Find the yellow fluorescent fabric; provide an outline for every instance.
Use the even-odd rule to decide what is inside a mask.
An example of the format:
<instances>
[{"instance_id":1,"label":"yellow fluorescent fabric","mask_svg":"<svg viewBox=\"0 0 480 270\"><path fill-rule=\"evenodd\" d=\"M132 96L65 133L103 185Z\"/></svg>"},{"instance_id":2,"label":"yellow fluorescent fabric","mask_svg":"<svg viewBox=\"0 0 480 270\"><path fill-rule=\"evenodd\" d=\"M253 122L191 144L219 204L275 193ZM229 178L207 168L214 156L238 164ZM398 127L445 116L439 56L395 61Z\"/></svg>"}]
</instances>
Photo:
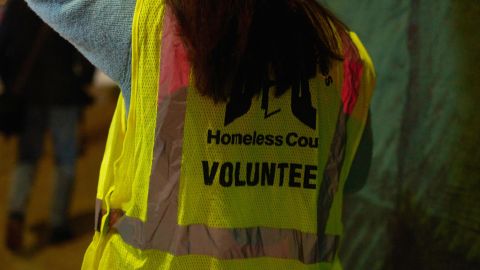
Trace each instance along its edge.
<instances>
[{"instance_id":1,"label":"yellow fluorescent fabric","mask_svg":"<svg viewBox=\"0 0 480 270\"><path fill-rule=\"evenodd\" d=\"M292 98L290 92L279 98L273 97L273 87L268 96L268 108L262 105L262 95L254 99L247 113L226 126L223 125L228 111L226 104L217 104L193 91L189 92L185 122L184 149L180 190L179 223L183 225L198 224L206 224L211 227L228 228L245 228L259 226L289 229L294 228L303 232L316 233L317 222L316 215L318 190L320 186L319 180L328 155L339 109L339 95L334 85L327 87L322 76L310 82L311 99L313 119L318 118L317 125L323 136L318 137L318 131L302 123L292 112ZM318 98L318 93L322 93L322 105L316 106L315 102ZM322 117L313 110L324 113ZM322 163L318 168L318 158Z\"/></svg>"},{"instance_id":2,"label":"yellow fluorescent fabric","mask_svg":"<svg viewBox=\"0 0 480 270\"><path fill-rule=\"evenodd\" d=\"M344 162L340 179L340 183L339 190L343 190L344 185L350 171L351 166L359 145L367 120L371 100L375 86L375 70L371 59L363 44L355 33L351 31L350 36L359 54L363 67L360 90L356 104L352 113L351 114L347 123L347 143ZM327 224L326 232L330 234L341 234L343 231L343 225L341 216L343 204L343 192L338 192L334 199L333 205L331 210L330 217ZM343 78L343 69L339 66L336 74L342 74L342 80Z\"/></svg>"},{"instance_id":3,"label":"yellow fluorescent fabric","mask_svg":"<svg viewBox=\"0 0 480 270\"><path fill-rule=\"evenodd\" d=\"M343 66L341 62L335 63L329 74L321 75L307 82L309 91L298 96L308 99L297 103L290 92L277 99L272 96L273 88L254 99L246 112L228 122L228 105L216 104L201 96L193 89L188 90L178 196L178 214L177 225L184 226L199 224L214 228L234 228L265 227L296 230L306 233L336 235L342 235L341 209L342 205L342 190L365 125L374 82L374 73L370 58L356 35L352 34L352 39L356 45L364 65L360 94L355 107L347 122L347 135L345 155L338 186L334 193L333 202L324 232L317 232L317 201L336 128L339 113L342 109ZM155 133L158 104L158 88L164 1L137 0L132 33L132 96L128 119L125 119L125 105L120 97L110 131L100 176L97 198L106 202L104 208L118 208L123 210L127 217L146 222L149 218L147 214L150 182L154 154ZM149 249L141 250L126 243L120 234L113 232L102 234L97 232L85 255L83 269L225 269L298 270L317 269L342 269L337 258L333 263L304 264L295 260L264 257L224 260L193 254L180 256L160 250ZM303 113L294 112L293 103L307 105Z\"/></svg>"},{"instance_id":4,"label":"yellow fluorescent fabric","mask_svg":"<svg viewBox=\"0 0 480 270\"><path fill-rule=\"evenodd\" d=\"M152 5L153 1L137 0L132 32L132 74L131 100L128 119L125 119L126 113L124 101L120 97L109 132L109 136L101 169L97 195L97 199L107 199L109 207L123 209L128 216L142 220L146 219L148 192L155 132L157 103L157 87L160 56L161 34L161 27L155 28L144 27L149 24L161 25L164 7L163 3ZM121 266L112 268L110 259L114 261L123 261L111 256L115 250L125 248L126 243L112 242L110 234L105 235L95 232L95 237L88 248L84 258L82 269L132 269L125 264ZM123 258L125 262L138 263L127 256ZM148 16L139 16L146 14L143 9L152 9ZM150 2L149 6L143 2ZM150 32L152 29L157 32Z\"/></svg>"},{"instance_id":5,"label":"yellow fluorescent fabric","mask_svg":"<svg viewBox=\"0 0 480 270\"><path fill-rule=\"evenodd\" d=\"M307 265L291 260L287 260L267 258L263 258L236 260L217 260L211 257L193 255L177 257L167 253L151 250L141 251L124 244L123 240L117 233L108 237L105 249L109 251L98 260L98 268L83 268L86 269L155 269L162 270L166 269L185 270L221 270L225 269L232 270L251 270L249 269L261 270L341 270L341 265L337 262L334 267L329 263L322 263Z\"/></svg>"},{"instance_id":6,"label":"yellow fluorescent fabric","mask_svg":"<svg viewBox=\"0 0 480 270\"><path fill-rule=\"evenodd\" d=\"M99 180L97 192L97 198L103 200L109 189L113 185L114 173L114 167L115 163L119 158L122 152L124 139L126 130L126 123L125 119L126 111L124 100L122 95L120 95L117 104L116 108L109 131L109 135L107 140L105 154L102 163L99 176Z\"/></svg>"},{"instance_id":7,"label":"yellow fluorescent fabric","mask_svg":"<svg viewBox=\"0 0 480 270\"><path fill-rule=\"evenodd\" d=\"M122 155L115 166L115 191L112 195L111 207L125 209L128 216L137 218L144 221L146 217L148 196L148 191L152 162L156 122L157 100L157 88L159 69L161 37L161 28L155 28L153 34L147 25L160 25L163 17L163 5L144 5L145 0L139 0L137 4L137 10L135 14L132 32L132 73L131 102L127 122L127 130ZM150 9L148 13L144 12L145 7ZM148 16L139 16L144 13Z\"/></svg>"},{"instance_id":8,"label":"yellow fluorescent fabric","mask_svg":"<svg viewBox=\"0 0 480 270\"><path fill-rule=\"evenodd\" d=\"M141 27L149 24L160 25L163 18L163 5L143 5L144 0L138 0L137 5L137 10L134 16L134 25L132 31L132 74L131 101L127 122L127 127L120 157L114 162L114 185L117 192L113 192L110 201L112 208L126 209L126 215L142 220L146 219L148 188L150 178L156 122L157 100L157 90L160 56L161 34L161 28L155 28L153 34L148 27ZM145 13L142 9L151 9L149 13ZM140 16L140 14L147 14L150 16Z\"/></svg>"}]
</instances>

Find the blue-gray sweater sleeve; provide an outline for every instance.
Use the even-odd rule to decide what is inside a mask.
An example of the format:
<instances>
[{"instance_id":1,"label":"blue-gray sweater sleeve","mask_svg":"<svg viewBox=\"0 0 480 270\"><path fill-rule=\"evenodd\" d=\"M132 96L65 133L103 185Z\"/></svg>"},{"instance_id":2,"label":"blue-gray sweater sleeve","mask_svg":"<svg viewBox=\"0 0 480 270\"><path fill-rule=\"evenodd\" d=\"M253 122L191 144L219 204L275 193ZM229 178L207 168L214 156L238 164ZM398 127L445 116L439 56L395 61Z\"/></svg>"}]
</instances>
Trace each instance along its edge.
<instances>
[{"instance_id":1,"label":"blue-gray sweater sleeve","mask_svg":"<svg viewBox=\"0 0 480 270\"><path fill-rule=\"evenodd\" d=\"M130 98L131 66L131 29L135 5L135 0L26 0L31 8L45 21L65 38L76 46L85 57L120 85L128 109Z\"/></svg>"}]
</instances>

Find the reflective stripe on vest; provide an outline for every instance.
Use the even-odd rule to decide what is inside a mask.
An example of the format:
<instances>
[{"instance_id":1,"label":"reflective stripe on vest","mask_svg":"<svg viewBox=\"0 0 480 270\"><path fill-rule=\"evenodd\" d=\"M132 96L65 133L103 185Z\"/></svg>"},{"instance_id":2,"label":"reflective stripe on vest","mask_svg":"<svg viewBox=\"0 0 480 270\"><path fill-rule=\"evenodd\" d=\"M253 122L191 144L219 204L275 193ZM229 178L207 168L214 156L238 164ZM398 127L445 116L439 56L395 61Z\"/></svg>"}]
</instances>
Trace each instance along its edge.
<instances>
[{"instance_id":1,"label":"reflective stripe on vest","mask_svg":"<svg viewBox=\"0 0 480 270\"><path fill-rule=\"evenodd\" d=\"M216 105L189 87L189 66L181 41L175 34L175 24L169 12L164 15L163 1L137 0L132 33L132 96L128 119L122 121L123 103L120 99L110 132L97 195L97 226L104 234L96 236L85 257L84 268L114 267L127 269L132 266L156 265L160 269L175 269L174 264L183 269L301 269L330 269L335 258L342 229L341 218L342 189L366 121L373 82L373 69L365 71L354 46L344 46L345 62L334 65L330 74L321 75L280 98L272 100L268 89L250 105L250 109L243 116L227 117L227 104ZM356 37L352 35L364 63L368 56ZM123 213L122 218L102 217L102 213ZM112 227L121 237L121 242L104 227ZM305 102L306 98L312 106L299 107L293 102ZM127 257L121 264L112 259L123 254ZM305 110L314 112L313 117L305 117ZM270 128L282 125L280 117L286 121L280 129ZM266 158L264 153L280 153ZM262 113L261 120L255 118L258 112ZM135 248L135 255L125 252ZM268 118L271 124L261 122ZM115 220L115 224L108 224L110 220Z\"/></svg>"}]
</instances>

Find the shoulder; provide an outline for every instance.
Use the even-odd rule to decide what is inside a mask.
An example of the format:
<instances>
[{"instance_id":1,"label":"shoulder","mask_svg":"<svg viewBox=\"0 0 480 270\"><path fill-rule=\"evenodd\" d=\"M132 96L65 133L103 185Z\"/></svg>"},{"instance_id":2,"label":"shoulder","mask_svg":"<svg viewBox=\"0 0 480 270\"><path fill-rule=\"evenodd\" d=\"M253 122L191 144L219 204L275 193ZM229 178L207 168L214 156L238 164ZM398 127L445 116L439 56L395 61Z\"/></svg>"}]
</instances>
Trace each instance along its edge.
<instances>
[{"instance_id":1,"label":"shoulder","mask_svg":"<svg viewBox=\"0 0 480 270\"><path fill-rule=\"evenodd\" d=\"M353 32L343 31L339 33L339 41L341 42L341 46L343 59L342 63L343 73L342 93L341 94L345 112L350 115L355 115L361 118L365 118L372 97L375 84L375 70L370 55L357 35Z\"/></svg>"},{"instance_id":2,"label":"shoulder","mask_svg":"<svg viewBox=\"0 0 480 270\"><path fill-rule=\"evenodd\" d=\"M373 81L376 77L376 74L373 62L367 50L358 36L355 32L350 32L349 34L354 46L355 46L358 54L358 56L364 68L364 73L368 73L366 75L370 76Z\"/></svg>"}]
</instances>

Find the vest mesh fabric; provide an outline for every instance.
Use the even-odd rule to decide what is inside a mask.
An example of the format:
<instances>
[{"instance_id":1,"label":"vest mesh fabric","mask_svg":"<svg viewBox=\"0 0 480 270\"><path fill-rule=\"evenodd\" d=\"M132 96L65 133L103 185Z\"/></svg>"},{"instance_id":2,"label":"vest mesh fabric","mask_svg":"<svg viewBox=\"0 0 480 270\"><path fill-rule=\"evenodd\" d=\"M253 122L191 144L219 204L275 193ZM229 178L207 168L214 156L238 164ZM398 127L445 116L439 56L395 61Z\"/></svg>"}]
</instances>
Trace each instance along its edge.
<instances>
[{"instance_id":1,"label":"vest mesh fabric","mask_svg":"<svg viewBox=\"0 0 480 270\"><path fill-rule=\"evenodd\" d=\"M246 228L259 226L283 229L293 229L306 233L318 234L316 212L319 189L327 162L342 106L345 101L344 80L344 69L349 67L340 62L335 64L328 75L320 75L308 82L315 114L315 128L305 126L291 111L292 95L287 93L278 99L269 96L269 109L265 108L261 96L253 100L249 112L229 125L225 125L226 106L212 102L201 96L193 89L188 90L181 172L178 194L178 226L202 224L212 228ZM154 157L159 153L154 153L158 114L159 89L164 13L164 1L137 0L132 33L132 95L128 119L125 119L125 105L120 97L110 131L101 170L97 198L103 201L103 209L118 208L125 212L126 217L144 222L148 222L149 192L156 192L149 190ZM303 269L340 269L339 261L307 264L291 259L263 257L236 259L220 259L210 256L194 254L176 256L167 250L141 249L126 243L121 234L102 229L95 236L86 253L82 269L247 269ZM331 235L342 235L341 213L343 196L342 190L362 134L366 121L374 83L374 73L370 58L356 35L351 34L359 54L363 72L355 105L351 107L347 124L346 149L339 180L323 233ZM315 189L304 188L305 169L302 176L294 175L293 187L289 187L287 175L283 186L275 178L276 186L260 185L253 186L227 187L219 185L219 168L210 185L206 185L204 161L208 161L207 174L213 172L212 162L239 164L243 166L240 178L247 179L246 163L260 163L264 162L275 163L279 160L292 164L312 164L317 166L316 177L306 184L315 184ZM283 146L237 145L233 144L221 145L206 142L209 130L216 134L217 130L224 134L270 134L283 136ZM298 141L299 137L318 139L318 147L301 147L289 146L286 142L288 134L293 132L299 136L290 136ZM281 110L268 118L264 115L277 109ZM144 237L138 231L132 230L133 237ZM236 181L232 171L231 181Z\"/></svg>"}]
</instances>

